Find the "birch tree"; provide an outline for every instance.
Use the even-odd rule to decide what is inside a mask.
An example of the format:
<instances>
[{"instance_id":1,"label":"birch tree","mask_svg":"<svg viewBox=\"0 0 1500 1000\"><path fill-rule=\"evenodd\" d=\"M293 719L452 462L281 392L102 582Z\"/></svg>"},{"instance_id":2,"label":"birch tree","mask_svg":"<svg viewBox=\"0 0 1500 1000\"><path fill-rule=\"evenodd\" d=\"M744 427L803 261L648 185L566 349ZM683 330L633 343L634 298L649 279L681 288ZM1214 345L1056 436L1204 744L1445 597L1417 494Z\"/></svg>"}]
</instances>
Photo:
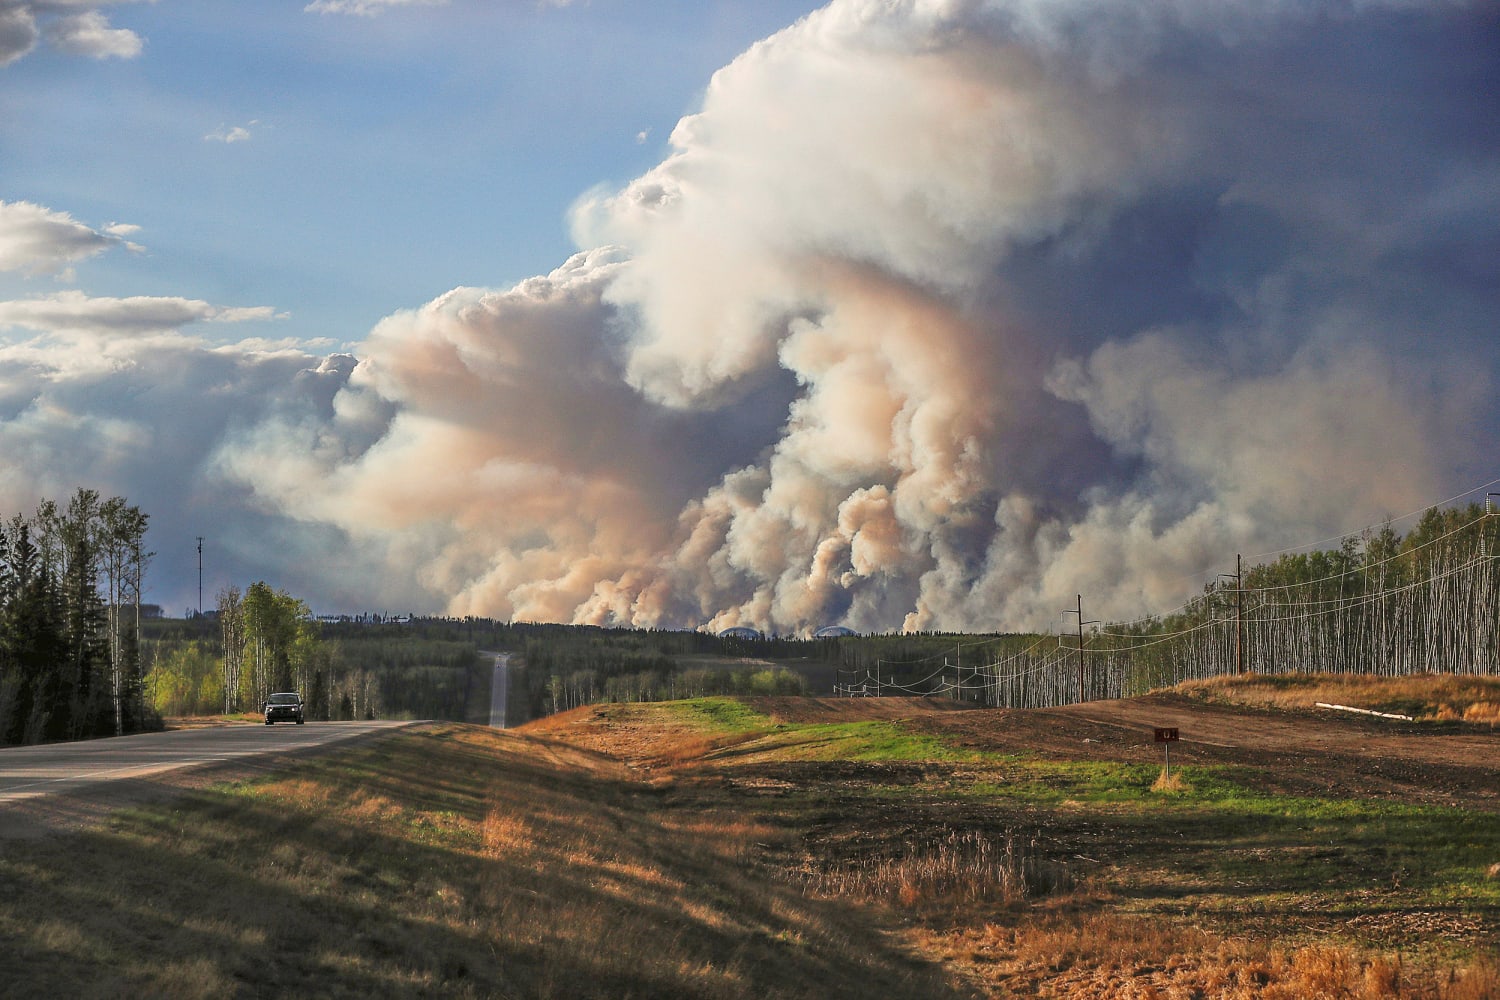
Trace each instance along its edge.
<instances>
[{"instance_id":1,"label":"birch tree","mask_svg":"<svg viewBox=\"0 0 1500 1000\"><path fill-rule=\"evenodd\" d=\"M242 673L246 647L246 635L243 600L240 590L232 585L219 591L216 598L223 645L224 714L231 714L239 710Z\"/></svg>"}]
</instances>

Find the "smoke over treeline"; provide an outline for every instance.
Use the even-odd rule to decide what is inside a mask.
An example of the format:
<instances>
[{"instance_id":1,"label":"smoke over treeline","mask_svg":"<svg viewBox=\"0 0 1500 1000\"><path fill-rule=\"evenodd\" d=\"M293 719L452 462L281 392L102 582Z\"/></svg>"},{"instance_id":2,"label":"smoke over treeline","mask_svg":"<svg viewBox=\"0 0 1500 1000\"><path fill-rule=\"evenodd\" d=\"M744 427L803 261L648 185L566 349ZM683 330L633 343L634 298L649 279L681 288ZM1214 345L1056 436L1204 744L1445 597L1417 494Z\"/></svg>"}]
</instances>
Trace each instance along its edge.
<instances>
[{"instance_id":1,"label":"smoke over treeline","mask_svg":"<svg viewBox=\"0 0 1500 1000\"><path fill-rule=\"evenodd\" d=\"M744 624L787 632L841 621L858 629L1047 629L1081 591L1101 619L1172 607L1240 553L1312 541L1494 477L1500 249L1500 13L1489 3L1209 3L991 0L836 0L722 68L656 168L626 185L584 193L570 216L580 253L550 273L501 290L461 288L379 323L352 357L297 361L285 344L213 349L156 338L157 356L227 367L222 393L254 400L243 416L182 431L199 466L194 492L245 513L244 524L308 551L289 587L353 598L360 593L457 614L659 627Z\"/></svg>"}]
</instances>

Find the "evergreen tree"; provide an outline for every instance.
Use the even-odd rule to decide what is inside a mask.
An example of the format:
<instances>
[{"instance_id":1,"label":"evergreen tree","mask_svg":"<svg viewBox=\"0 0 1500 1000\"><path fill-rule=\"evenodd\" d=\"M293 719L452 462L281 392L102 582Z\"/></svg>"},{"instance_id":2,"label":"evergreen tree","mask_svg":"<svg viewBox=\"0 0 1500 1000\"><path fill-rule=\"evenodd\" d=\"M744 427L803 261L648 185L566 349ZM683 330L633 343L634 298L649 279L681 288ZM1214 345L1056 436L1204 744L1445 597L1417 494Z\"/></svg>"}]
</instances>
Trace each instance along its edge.
<instances>
[{"instance_id":1,"label":"evergreen tree","mask_svg":"<svg viewBox=\"0 0 1500 1000\"><path fill-rule=\"evenodd\" d=\"M13 589L0 630L0 643L15 680L3 737L10 743L37 743L44 738L55 707L58 684L58 665L65 661L59 598L43 568L39 551L31 541L29 525L22 523L15 534L10 563L14 580Z\"/></svg>"}]
</instances>

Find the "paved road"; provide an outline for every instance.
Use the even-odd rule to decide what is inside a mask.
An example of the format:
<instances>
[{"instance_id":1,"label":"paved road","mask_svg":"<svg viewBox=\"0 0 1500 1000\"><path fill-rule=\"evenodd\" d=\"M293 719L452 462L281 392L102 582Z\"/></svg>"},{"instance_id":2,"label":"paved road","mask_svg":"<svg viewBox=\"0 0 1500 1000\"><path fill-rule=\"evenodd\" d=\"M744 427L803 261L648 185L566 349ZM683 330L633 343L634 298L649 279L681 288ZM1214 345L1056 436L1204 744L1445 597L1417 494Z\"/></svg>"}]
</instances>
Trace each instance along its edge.
<instances>
[{"instance_id":1,"label":"paved road","mask_svg":"<svg viewBox=\"0 0 1500 1000\"><path fill-rule=\"evenodd\" d=\"M61 744L0 749L0 810L30 800L73 793L99 786L163 776L169 772L212 765L270 763L279 758L308 752L379 731L407 726L407 722L372 721L364 722L217 726Z\"/></svg>"},{"instance_id":2,"label":"paved road","mask_svg":"<svg viewBox=\"0 0 1500 1000\"><path fill-rule=\"evenodd\" d=\"M508 663L511 653L495 653L494 658L494 669L492 678L490 724L492 728L506 728L506 722L508 679Z\"/></svg>"}]
</instances>

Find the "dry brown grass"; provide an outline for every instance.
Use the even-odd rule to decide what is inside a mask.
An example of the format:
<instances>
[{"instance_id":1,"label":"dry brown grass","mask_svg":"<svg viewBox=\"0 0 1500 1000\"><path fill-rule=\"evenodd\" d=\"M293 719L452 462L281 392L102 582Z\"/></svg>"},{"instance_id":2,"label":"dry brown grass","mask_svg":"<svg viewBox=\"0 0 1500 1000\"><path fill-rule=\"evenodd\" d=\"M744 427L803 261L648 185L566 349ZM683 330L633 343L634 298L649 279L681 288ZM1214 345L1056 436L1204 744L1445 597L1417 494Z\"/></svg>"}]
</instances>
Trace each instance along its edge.
<instances>
[{"instance_id":1,"label":"dry brown grass","mask_svg":"<svg viewBox=\"0 0 1500 1000\"><path fill-rule=\"evenodd\" d=\"M1055 901L1055 906L976 926L923 929L916 934L923 948L966 972L1000 996L1039 996L1128 1000L1210 997L1220 1000L1492 1000L1500 994L1494 963L1483 960L1453 969L1408 968L1398 956L1364 954L1353 948L1327 944L1281 947L1254 940L1228 939L1177 921L1120 914L1105 907L1105 901L1083 895Z\"/></svg>"},{"instance_id":2,"label":"dry brown grass","mask_svg":"<svg viewBox=\"0 0 1500 1000\"><path fill-rule=\"evenodd\" d=\"M1336 704L1433 720L1500 724L1500 677L1447 674L1388 677L1313 673L1301 674L1231 676L1183 683L1177 690L1190 696L1221 702L1298 710L1312 710L1317 703Z\"/></svg>"},{"instance_id":3,"label":"dry brown grass","mask_svg":"<svg viewBox=\"0 0 1500 1000\"><path fill-rule=\"evenodd\" d=\"M824 896L893 902L906 907L951 903L997 903L1008 906L1024 899L1055 894L1073 889L1075 880L1066 865L1047 859L1036 852L1035 846L1010 833L996 840L979 832L951 832L923 842L909 841L895 857L855 858L823 869L800 872L800 880L809 892Z\"/></svg>"},{"instance_id":4,"label":"dry brown grass","mask_svg":"<svg viewBox=\"0 0 1500 1000\"><path fill-rule=\"evenodd\" d=\"M745 737L710 731L679 716L657 711L643 717L632 705L595 705L572 710L528 723L527 733L566 741L570 745L607 753L613 759L643 770L680 767L695 764L717 750L734 745Z\"/></svg>"},{"instance_id":5,"label":"dry brown grass","mask_svg":"<svg viewBox=\"0 0 1500 1000\"><path fill-rule=\"evenodd\" d=\"M1447 951L1411 931L1418 914L1446 935L1464 906L1422 908L1387 885L1374 895L1378 914L1410 939L1360 938L1348 920L1350 894L1249 885L1220 879L1205 856L1306 858L1357 877L1336 824L1320 828L1319 842L1244 840L1226 851L1224 826L1194 825L1195 772L1173 770L1174 785L1143 796L1158 758L1138 771L1135 800L1088 801L1089 767L1046 772L1071 783L1057 799L1026 799L1009 786L1027 777L1017 758L993 762L808 760L733 749L755 735L694 726L665 706L599 706L518 735L450 725L385 741L250 785L214 790L117 818L106 828L48 843L6 844L0 854L0 993L209 997L291 991L330 996L705 997L1004 997L1319 1000L1478 1000L1500 996L1492 905L1469 910L1468 953ZM810 707L818 721L832 721L838 707ZM1301 917L1324 906L1316 927Z\"/></svg>"},{"instance_id":6,"label":"dry brown grass","mask_svg":"<svg viewBox=\"0 0 1500 1000\"><path fill-rule=\"evenodd\" d=\"M943 976L884 940L869 917L813 899L773 878L748 859L785 836L765 821L730 810L677 810L664 804L665 793L612 760L534 738L454 725L396 737L258 783L198 793L166 806L117 815L105 828L47 841L7 844L0 858L0 971L5 995L220 996L290 992L321 996L420 996L798 998L951 996Z\"/></svg>"},{"instance_id":7,"label":"dry brown grass","mask_svg":"<svg viewBox=\"0 0 1500 1000\"><path fill-rule=\"evenodd\" d=\"M1494 701L1476 701L1463 708L1462 717L1465 722L1486 723L1492 726L1500 725L1500 700Z\"/></svg>"},{"instance_id":8,"label":"dry brown grass","mask_svg":"<svg viewBox=\"0 0 1500 1000\"><path fill-rule=\"evenodd\" d=\"M780 818L783 837L745 840L743 859L778 866L814 897L888 912L908 926L902 937L913 951L951 969L975 996L1011 997L1290 1000L1405 998L1460 1000L1495 995L1494 966L1486 957L1485 917L1469 924L1441 907L1422 910L1423 937L1343 934L1323 911L1340 893L1308 899L1305 922L1301 902L1268 884L1270 905L1249 892L1256 913L1237 914L1236 890L1221 893L1198 853L1181 854L1151 841L1185 836L1173 823L1144 818L1120 829L1107 868L1093 826L1125 814L1065 796L1055 808L1017 803L1012 813L995 813L1005 800L978 803L962 791L986 776L981 762L885 765L806 760L776 750L796 740L762 741L759 752L723 754L714 732L700 733L704 755L694 761L684 736L671 737L681 762L667 767L656 753L654 781L669 781L680 812L722 816L726 807ZM653 723L674 724L665 705L612 710L570 730L594 749L610 750L611 731L620 730L627 759L637 760ZM1170 779L1159 776L1151 799L1167 810L1189 808L1195 792L1191 771L1176 768ZM1392 934L1409 934L1418 915L1382 901L1377 913ZM1475 958L1442 950L1437 936L1462 935L1480 947ZM808 724L838 720L840 706L819 703L804 710ZM1044 841L994 825L997 814L1025 819ZM999 762L991 780L1001 785L1016 778L1015 765ZM1210 839L1190 851L1223 854L1226 844ZM1338 855L1325 845L1306 848L1308 857ZM1292 858L1288 845L1267 850L1267 858ZM1160 860L1144 867L1133 858L1144 850ZM1027 873L1054 872L1051 884ZM778 723L789 718L778 701Z\"/></svg>"}]
</instances>

